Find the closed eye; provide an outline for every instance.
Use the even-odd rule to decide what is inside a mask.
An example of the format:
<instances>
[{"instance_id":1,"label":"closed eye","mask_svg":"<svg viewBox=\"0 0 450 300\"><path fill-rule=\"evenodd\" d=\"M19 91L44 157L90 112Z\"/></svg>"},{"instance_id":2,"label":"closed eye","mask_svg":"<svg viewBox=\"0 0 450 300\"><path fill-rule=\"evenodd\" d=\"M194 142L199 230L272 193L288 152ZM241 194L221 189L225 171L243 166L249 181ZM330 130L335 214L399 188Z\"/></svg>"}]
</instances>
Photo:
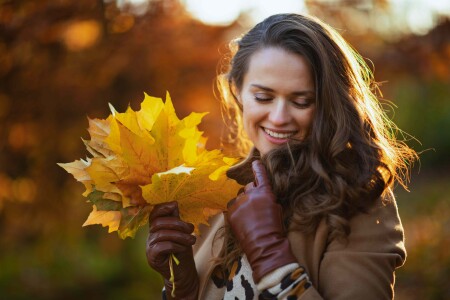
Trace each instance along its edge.
<instances>
[{"instance_id":1,"label":"closed eye","mask_svg":"<svg viewBox=\"0 0 450 300\"><path fill-rule=\"evenodd\" d=\"M294 106L298 108L305 109L311 106L314 102L313 100L307 99L306 100L298 101L294 101L292 102Z\"/></svg>"},{"instance_id":2,"label":"closed eye","mask_svg":"<svg viewBox=\"0 0 450 300\"><path fill-rule=\"evenodd\" d=\"M260 93L258 93L254 95L254 99L257 101L262 102L270 101L273 100L273 97L269 95Z\"/></svg>"}]
</instances>

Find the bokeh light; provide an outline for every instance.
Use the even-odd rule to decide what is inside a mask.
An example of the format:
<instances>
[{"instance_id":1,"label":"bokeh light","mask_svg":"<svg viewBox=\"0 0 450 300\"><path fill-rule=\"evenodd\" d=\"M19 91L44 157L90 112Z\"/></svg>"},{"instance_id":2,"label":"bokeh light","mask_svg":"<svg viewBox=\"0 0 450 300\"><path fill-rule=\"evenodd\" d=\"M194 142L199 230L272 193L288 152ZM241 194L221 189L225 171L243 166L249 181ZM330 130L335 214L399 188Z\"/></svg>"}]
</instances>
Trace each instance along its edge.
<instances>
[{"instance_id":1,"label":"bokeh light","mask_svg":"<svg viewBox=\"0 0 450 300\"><path fill-rule=\"evenodd\" d=\"M68 49L72 51L79 51L88 48L92 46L96 43L100 36L101 28L100 30L100 25L97 21L93 20L84 20L82 21L78 21L68 24L63 33L62 37Z\"/></svg>"}]
</instances>

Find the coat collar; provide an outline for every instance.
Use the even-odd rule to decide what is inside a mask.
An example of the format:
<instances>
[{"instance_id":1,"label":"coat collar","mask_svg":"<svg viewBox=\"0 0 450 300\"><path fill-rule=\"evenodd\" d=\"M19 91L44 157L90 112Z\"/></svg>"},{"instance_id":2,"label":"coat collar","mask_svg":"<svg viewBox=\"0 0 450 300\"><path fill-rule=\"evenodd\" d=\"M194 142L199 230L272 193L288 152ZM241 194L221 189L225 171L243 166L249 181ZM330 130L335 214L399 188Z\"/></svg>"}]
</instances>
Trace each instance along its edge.
<instances>
[{"instance_id":1,"label":"coat collar","mask_svg":"<svg viewBox=\"0 0 450 300\"><path fill-rule=\"evenodd\" d=\"M218 263L214 260L219 256L223 246L224 240L223 236L219 232L221 228L223 228L225 223L224 218L224 214L221 213L209 219L210 226L200 225L200 234L194 247L194 258L199 279L200 288L198 299L202 299L206 286L211 274Z\"/></svg>"}]
</instances>

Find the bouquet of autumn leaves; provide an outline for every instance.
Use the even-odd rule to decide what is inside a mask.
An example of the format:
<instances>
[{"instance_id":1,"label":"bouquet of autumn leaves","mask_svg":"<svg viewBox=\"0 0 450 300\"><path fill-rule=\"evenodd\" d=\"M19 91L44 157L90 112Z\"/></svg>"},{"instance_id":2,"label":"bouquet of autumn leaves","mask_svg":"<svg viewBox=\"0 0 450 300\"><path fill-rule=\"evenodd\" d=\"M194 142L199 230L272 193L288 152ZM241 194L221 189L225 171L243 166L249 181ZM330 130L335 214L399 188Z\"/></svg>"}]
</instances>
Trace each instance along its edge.
<instances>
[{"instance_id":1,"label":"bouquet of autumn leaves","mask_svg":"<svg viewBox=\"0 0 450 300\"><path fill-rule=\"evenodd\" d=\"M83 194L92 205L93 209L83 226L97 224L109 227L109 232L117 231L121 238L134 237L138 228L146 224L152 208L157 204L177 200L181 219L194 225L196 234L200 223L208 224L207 220L211 216L226 209L226 203L236 195L241 186L232 179L227 178L226 170L237 161L224 156L219 150L207 151L204 146L206 140L197 126L206 113L193 113L181 120L177 117L169 94L167 94L165 104L161 98L150 97L146 93L140 111L133 111L129 106L125 113L119 113L110 105L112 114L106 119L89 119L89 131L91 140L82 140L92 157L58 165L74 176L76 180L84 184L86 190Z\"/></svg>"}]
</instances>

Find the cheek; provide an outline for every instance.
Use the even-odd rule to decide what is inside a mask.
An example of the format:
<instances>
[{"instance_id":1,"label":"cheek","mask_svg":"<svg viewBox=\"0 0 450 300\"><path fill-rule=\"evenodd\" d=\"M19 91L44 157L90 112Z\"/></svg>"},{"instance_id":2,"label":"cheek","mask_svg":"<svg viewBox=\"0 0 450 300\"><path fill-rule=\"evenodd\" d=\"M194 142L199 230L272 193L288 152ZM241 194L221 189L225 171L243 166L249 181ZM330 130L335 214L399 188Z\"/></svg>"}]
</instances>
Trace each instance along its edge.
<instances>
[{"instance_id":1,"label":"cheek","mask_svg":"<svg viewBox=\"0 0 450 300\"><path fill-rule=\"evenodd\" d=\"M315 116L315 110L313 109L308 113L307 118L307 124L308 128L311 127L312 124Z\"/></svg>"},{"instance_id":2,"label":"cheek","mask_svg":"<svg viewBox=\"0 0 450 300\"><path fill-rule=\"evenodd\" d=\"M302 126L306 132L309 132L312 126L314 119L315 115L315 111L314 110L310 110L312 111L307 112L302 119Z\"/></svg>"},{"instance_id":3,"label":"cheek","mask_svg":"<svg viewBox=\"0 0 450 300\"><path fill-rule=\"evenodd\" d=\"M247 124L252 118L252 112L254 111L251 104L249 100L244 97L241 103L242 107L242 115L244 123L244 126L247 126Z\"/></svg>"},{"instance_id":4,"label":"cheek","mask_svg":"<svg viewBox=\"0 0 450 300\"><path fill-rule=\"evenodd\" d=\"M294 116L296 124L300 129L300 133L303 137L309 133L310 129L312 126L315 115L315 113L314 109L313 109L305 111L301 111L298 115Z\"/></svg>"},{"instance_id":5,"label":"cheek","mask_svg":"<svg viewBox=\"0 0 450 300\"><path fill-rule=\"evenodd\" d=\"M243 109L242 115L243 119L243 124L244 130L245 130L247 134L249 134L249 130L251 121L252 120L250 111L251 111L248 107L244 106Z\"/></svg>"},{"instance_id":6,"label":"cheek","mask_svg":"<svg viewBox=\"0 0 450 300\"><path fill-rule=\"evenodd\" d=\"M255 125L256 123L260 121L262 113L260 107L259 107L250 101L244 101L243 104L243 116L244 126L248 126L248 130L250 127Z\"/></svg>"},{"instance_id":7,"label":"cheek","mask_svg":"<svg viewBox=\"0 0 450 300\"><path fill-rule=\"evenodd\" d=\"M254 143L257 138L258 134L258 128L259 120L260 120L256 111L255 112L255 107L251 106L244 106L243 115L243 128L248 137Z\"/></svg>"}]
</instances>

